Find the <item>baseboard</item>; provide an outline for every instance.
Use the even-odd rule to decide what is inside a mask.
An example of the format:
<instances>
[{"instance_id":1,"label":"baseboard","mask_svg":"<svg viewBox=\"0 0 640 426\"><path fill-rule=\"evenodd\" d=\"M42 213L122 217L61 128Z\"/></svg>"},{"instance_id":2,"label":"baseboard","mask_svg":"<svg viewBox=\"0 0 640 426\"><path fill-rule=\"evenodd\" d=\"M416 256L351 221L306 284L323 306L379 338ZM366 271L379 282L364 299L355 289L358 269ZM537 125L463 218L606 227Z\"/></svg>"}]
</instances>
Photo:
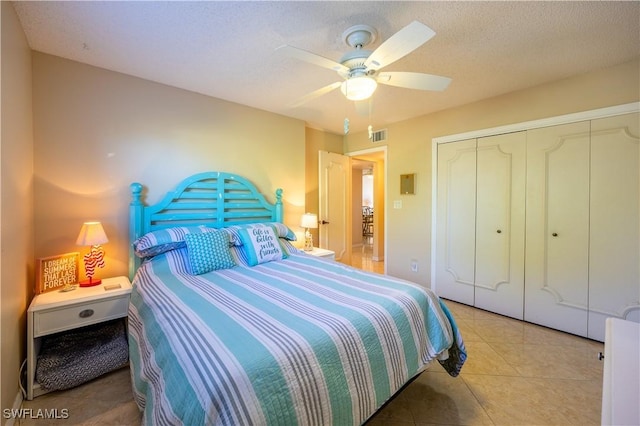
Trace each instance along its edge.
<instances>
[{"instance_id":1,"label":"baseboard","mask_svg":"<svg viewBox=\"0 0 640 426\"><path fill-rule=\"evenodd\" d=\"M22 406L23 400L23 395L22 393L19 389L18 391L12 407L12 412L16 413L19 412L19 411ZM6 419L6 421L5 426L14 426L16 423L16 417L10 416ZM3 413L3 418L5 414L6 413Z\"/></svg>"}]
</instances>

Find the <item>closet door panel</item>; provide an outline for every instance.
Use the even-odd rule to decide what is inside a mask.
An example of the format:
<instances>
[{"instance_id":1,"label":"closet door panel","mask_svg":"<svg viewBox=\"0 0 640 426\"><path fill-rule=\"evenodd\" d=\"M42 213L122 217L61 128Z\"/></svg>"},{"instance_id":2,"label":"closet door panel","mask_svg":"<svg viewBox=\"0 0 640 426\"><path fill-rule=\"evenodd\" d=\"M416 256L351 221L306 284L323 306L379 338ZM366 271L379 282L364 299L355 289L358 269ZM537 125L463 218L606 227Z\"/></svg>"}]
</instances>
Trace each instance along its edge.
<instances>
[{"instance_id":1,"label":"closet door panel","mask_svg":"<svg viewBox=\"0 0 640 426\"><path fill-rule=\"evenodd\" d=\"M435 290L439 296L470 305L474 305L475 255L475 233L476 141L475 139L438 145L437 197L436 262L436 277Z\"/></svg>"},{"instance_id":2,"label":"closet door panel","mask_svg":"<svg viewBox=\"0 0 640 426\"><path fill-rule=\"evenodd\" d=\"M588 296L589 198L589 122L584 122L527 131L527 197L525 281L525 320L583 336L587 336Z\"/></svg>"},{"instance_id":3,"label":"closet door panel","mask_svg":"<svg viewBox=\"0 0 640 426\"><path fill-rule=\"evenodd\" d=\"M604 341L605 319L611 317L640 321L640 216L640 150L639 129L640 118L637 113L592 121L591 148L591 213L589 279L589 314L588 337Z\"/></svg>"},{"instance_id":4,"label":"closet door panel","mask_svg":"<svg viewBox=\"0 0 640 426\"><path fill-rule=\"evenodd\" d=\"M526 131L477 139L477 174L476 245L475 306L515 318L523 320L525 207L526 133Z\"/></svg>"}]
</instances>

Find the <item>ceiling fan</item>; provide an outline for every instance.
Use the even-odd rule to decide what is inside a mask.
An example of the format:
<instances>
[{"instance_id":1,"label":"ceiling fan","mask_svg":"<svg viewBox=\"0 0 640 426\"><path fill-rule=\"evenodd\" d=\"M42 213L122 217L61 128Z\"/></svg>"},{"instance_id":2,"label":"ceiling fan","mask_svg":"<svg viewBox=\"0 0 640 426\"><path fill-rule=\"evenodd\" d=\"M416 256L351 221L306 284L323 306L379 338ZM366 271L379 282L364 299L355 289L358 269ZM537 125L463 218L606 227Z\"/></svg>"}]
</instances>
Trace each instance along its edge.
<instances>
[{"instance_id":1,"label":"ceiling fan","mask_svg":"<svg viewBox=\"0 0 640 426\"><path fill-rule=\"evenodd\" d=\"M451 81L450 78L428 74L409 72L380 72L380 70L410 53L432 38L436 34L432 29L417 21L413 21L386 40L374 52L363 48L376 40L377 32L373 27L366 25L356 25L349 28L342 34L343 41L354 50L348 52L337 62L319 55L288 45L283 45L275 50L290 56L337 72L343 79L311 92L289 105L295 107L339 88L344 95L350 100L356 101L368 99L376 89L378 83L393 86L412 89L438 91L446 89Z\"/></svg>"}]
</instances>

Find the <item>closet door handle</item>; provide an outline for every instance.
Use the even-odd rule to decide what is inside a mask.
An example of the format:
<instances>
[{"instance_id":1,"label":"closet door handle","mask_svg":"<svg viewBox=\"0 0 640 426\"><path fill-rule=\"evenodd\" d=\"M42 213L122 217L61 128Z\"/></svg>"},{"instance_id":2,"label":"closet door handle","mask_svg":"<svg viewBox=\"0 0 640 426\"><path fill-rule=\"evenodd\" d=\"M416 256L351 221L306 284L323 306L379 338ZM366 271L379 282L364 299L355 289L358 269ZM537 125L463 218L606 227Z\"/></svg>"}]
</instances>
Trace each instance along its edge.
<instances>
[{"instance_id":1,"label":"closet door handle","mask_svg":"<svg viewBox=\"0 0 640 426\"><path fill-rule=\"evenodd\" d=\"M501 229L498 229L497 232L498 234L502 233Z\"/></svg>"},{"instance_id":2,"label":"closet door handle","mask_svg":"<svg viewBox=\"0 0 640 426\"><path fill-rule=\"evenodd\" d=\"M559 234L555 232L553 233L552 234L553 237L557 237L558 235Z\"/></svg>"}]
</instances>

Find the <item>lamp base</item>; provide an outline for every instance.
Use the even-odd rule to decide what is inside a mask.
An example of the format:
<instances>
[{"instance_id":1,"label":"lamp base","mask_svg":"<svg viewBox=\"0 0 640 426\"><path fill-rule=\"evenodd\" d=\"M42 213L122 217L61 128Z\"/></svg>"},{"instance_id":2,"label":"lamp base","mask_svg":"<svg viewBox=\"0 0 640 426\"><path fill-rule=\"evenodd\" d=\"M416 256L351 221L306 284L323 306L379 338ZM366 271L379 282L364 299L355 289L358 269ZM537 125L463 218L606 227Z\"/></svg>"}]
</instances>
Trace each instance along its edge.
<instances>
[{"instance_id":1,"label":"lamp base","mask_svg":"<svg viewBox=\"0 0 640 426\"><path fill-rule=\"evenodd\" d=\"M307 230L305 234L305 238L304 251L313 251L313 237L311 233Z\"/></svg>"},{"instance_id":2,"label":"lamp base","mask_svg":"<svg viewBox=\"0 0 640 426\"><path fill-rule=\"evenodd\" d=\"M82 287L88 287L95 286L101 284L101 279L94 280L90 279L89 280L81 281L79 282L79 286Z\"/></svg>"}]
</instances>

